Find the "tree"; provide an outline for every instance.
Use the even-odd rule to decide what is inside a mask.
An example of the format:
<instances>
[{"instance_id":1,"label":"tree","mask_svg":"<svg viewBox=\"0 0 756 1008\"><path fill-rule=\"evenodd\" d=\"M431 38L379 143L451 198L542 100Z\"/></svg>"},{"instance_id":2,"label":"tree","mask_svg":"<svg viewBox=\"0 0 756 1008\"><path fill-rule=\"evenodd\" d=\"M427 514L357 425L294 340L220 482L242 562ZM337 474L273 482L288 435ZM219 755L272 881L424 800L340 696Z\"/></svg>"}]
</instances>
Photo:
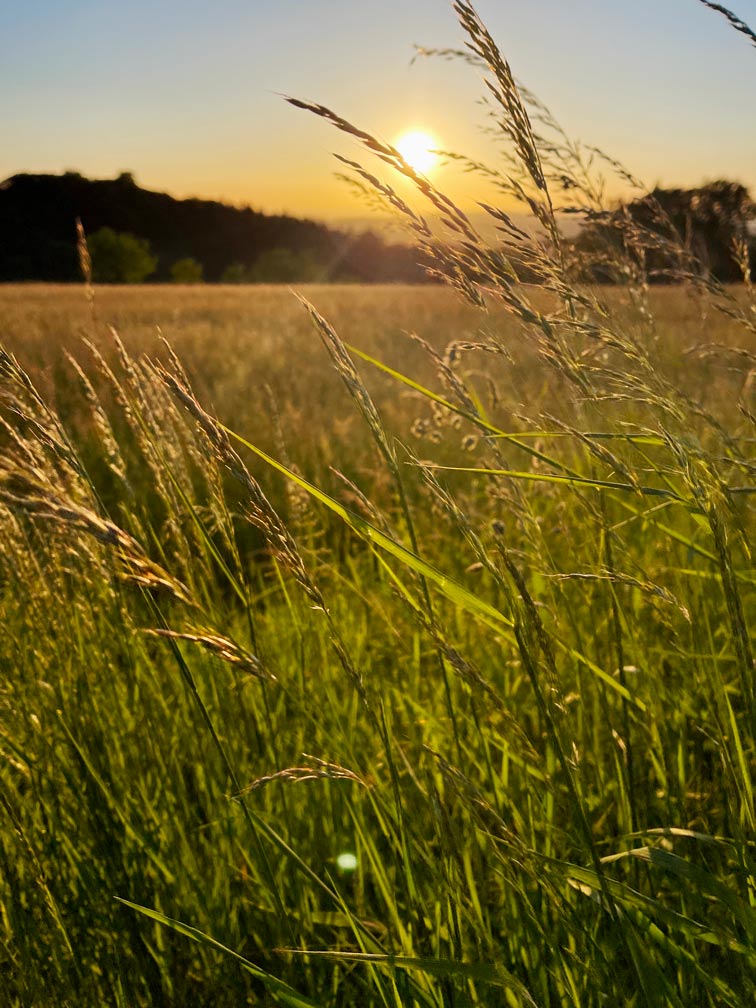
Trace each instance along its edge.
<instances>
[{"instance_id":1,"label":"tree","mask_svg":"<svg viewBox=\"0 0 756 1008\"><path fill-rule=\"evenodd\" d=\"M739 257L749 244L749 223L756 215L754 204L746 188L738 183L720 180L695 189L656 189L647 195L624 206L604 219L587 225L576 243L576 248L601 260L593 271L596 279L617 279L615 253L619 250L633 258L654 279L670 281L692 271L727 283L743 279Z\"/></svg>"},{"instance_id":2,"label":"tree","mask_svg":"<svg viewBox=\"0 0 756 1008\"><path fill-rule=\"evenodd\" d=\"M250 271L250 278L251 282L268 283L312 282L322 279L322 272L314 256L309 250L295 251L288 248L277 247L264 252L258 256Z\"/></svg>"},{"instance_id":3,"label":"tree","mask_svg":"<svg viewBox=\"0 0 756 1008\"><path fill-rule=\"evenodd\" d=\"M195 259L190 257L186 257L179 260L174 263L171 268L171 277L173 282L179 284L197 284L203 281L203 265Z\"/></svg>"},{"instance_id":4,"label":"tree","mask_svg":"<svg viewBox=\"0 0 756 1008\"><path fill-rule=\"evenodd\" d=\"M241 284L249 282L250 278L250 271L245 265L239 262L235 262L227 266L220 278L220 282L224 284Z\"/></svg>"},{"instance_id":5,"label":"tree","mask_svg":"<svg viewBox=\"0 0 756 1008\"><path fill-rule=\"evenodd\" d=\"M108 227L103 227L90 236L87 242L92 262L93 279L97 282L106 283L141 283L154 272L157 265L157 259L152 253L148 242L129 233L118 233Z\"/></svg>"}]
</instances>

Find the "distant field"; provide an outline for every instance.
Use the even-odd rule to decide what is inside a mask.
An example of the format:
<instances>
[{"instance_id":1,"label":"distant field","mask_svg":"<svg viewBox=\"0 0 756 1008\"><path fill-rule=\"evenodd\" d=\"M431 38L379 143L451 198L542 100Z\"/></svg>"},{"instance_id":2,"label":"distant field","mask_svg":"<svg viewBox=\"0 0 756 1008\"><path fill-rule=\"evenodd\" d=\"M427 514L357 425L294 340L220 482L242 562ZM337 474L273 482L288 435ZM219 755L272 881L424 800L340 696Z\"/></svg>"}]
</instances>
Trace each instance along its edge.
<instances>
[{"instance_id":1,"label":"distant field","mask_svg":"<svg viewBox=\"0 0 756 1008\"><path fill-rule=\"evenodd\" d=\"M300 291L323 317L313 319L291 291L274 287L98 288L91 304L80 287L0 286L3 356L0 479L0 808L0 1000L7 1005L387 1006L744 1005L756 997L755 739L756 679L753 658L756 582L752 552L756 474L756 339L746 291L606 288L558 299L537 293L518 320L498 306L486 314L443 288L310 287Z\"/></svg>"},{"instance_id":2,"label":"distant field","mask_svg":"<svg viewBox=\"0 0 756 1008\"><path fill-rule=\"evenodd\" d=\"M483 400L491 402L498 421L520 428L517 412L534 418L541 410L563 414L569 422L574 411L570 398L562 403L560 382L520 333L518 321L494 306L490 316L464 304L458 296L444 287L358 286L195 286L98 287L92 311L83 287L44 285L0 285L0 317L3 321L3 342L42 384L43 391L52 391L57 376L65 388L64 352L86 362L82 337L93 339L107 357L112 354L111 325L132 354L162 355L161 336L168 340L189 369L199 394L235 429L270 445L274 416L280 432L291 440L290 449L305 461L311 451L330 460L351 456L364 441L355 431L357 420L311 322L293 291L310 300L344 340L394 368L430 385L436 381L436 367L411 336L419 335L442 354L452 341L484 342L488 332L500 333L512 358L505 366L487 353L467 352L461 368ZM719 313L688 288L658 288L649 293L656 358L705 405L727 410L734 406L730 391L735 380L726 363L712 363L685 353L700 344L740 345L744 339L738 323ZM364 377L396 434L406 439L413 420L427 409L420 398L364 364ZM625 314L624 325L637 329L642 319L629 306L629 295L620 289L604 288L598 295ZM743 301L744 293L732 287L733 295ZM548 304L536 291L536 300Z\"/></svg>"}]
</instances>

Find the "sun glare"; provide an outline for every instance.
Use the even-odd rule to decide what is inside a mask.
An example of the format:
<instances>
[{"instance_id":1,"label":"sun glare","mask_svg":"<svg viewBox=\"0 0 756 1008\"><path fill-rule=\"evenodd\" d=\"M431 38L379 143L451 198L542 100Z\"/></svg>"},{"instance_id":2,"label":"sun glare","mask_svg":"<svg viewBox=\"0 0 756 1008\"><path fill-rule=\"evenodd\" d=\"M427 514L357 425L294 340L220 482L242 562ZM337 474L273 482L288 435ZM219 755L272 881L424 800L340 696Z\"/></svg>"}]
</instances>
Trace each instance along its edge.
<instances>
[{"instance_id":1,"label":"sun glare","mask_svg":"<svg viewBox=\"0 0 756 1008\"><path fill-rule=\"evenodd\" d=\"M438 147L438 141L427 132L416 130L403 133L397 140L395 145L407 163L417 172L425 174L436 165L439 159L435 151Z\"/></svg>"}]
</instances>

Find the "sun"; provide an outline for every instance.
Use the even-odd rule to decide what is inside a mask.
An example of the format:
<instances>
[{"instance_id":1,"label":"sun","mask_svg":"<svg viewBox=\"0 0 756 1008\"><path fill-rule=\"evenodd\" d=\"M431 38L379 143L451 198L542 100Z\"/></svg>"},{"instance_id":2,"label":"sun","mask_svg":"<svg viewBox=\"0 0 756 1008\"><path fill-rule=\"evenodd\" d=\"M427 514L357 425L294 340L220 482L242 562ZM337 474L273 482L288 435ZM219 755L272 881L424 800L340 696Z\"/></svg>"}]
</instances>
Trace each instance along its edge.
<instances>
[{"instance_id":1,"label":"sun","mask_svg":"<svg viewBox=\"0 0 756 1008\"><path fill-rule=\"evenodd\" d=\"M420 130L412 130L404 133L396 140L395 146L408 164L418 173L425 174L435 166L439 159L438 154L434 152L438 147L438 141L430 133Z\"/></svg>"}]
</instances>

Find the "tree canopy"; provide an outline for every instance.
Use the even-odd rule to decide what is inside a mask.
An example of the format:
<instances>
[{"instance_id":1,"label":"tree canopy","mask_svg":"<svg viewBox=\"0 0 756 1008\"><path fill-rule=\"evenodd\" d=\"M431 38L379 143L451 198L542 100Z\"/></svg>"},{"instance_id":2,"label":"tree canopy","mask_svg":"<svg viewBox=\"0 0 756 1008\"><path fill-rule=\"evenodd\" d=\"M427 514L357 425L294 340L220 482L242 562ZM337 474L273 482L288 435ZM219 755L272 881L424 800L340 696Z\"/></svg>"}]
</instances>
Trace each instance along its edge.
<instances>
[{"instance_id":1,"label":"tree canopy","mask_svg":"<svg viewBox=\"0 0 756 1008\"><path fill-rule=\"evenodd\" d=\"M579 250L594 255L594 279L621 280L613 270L614 252L620 246L645 269L652 280L672 281L686 274L710 276L724 283L743 280L743 268L750 258L753 263L756 245L749 229L750 222L756 218L756 206L744 185L726 180L719 180L695 189L655 189L644 197L622 206L606 217L589 222L576 243Z\"/></svg>"},{"instance_id":2,"label":"tree canopy","mask_svg":"<svg viewBox=\"0 0 756 1008\"><path fill-rule=\"evenodd\" d=\"M157 259L151 252L149 242L128 233L118 233L109 227L103 227L89 237L87 243L92 263L92 274L95 281L103 283L140 283L153 274L157 265Z\"/></svg>"},{"instance_id":3,"label":"tree canopy","mask_svg":"<svg viewBox=\"0 0 756 1008\"><path fill-rule=\"evenodd\" d=\"M202 282L203 278L203 269L202 264L195 259L190 257L186 257L176 261L171 268L171 277L174 283L183 284L197 284Z\"/></svg>"}]
</instances>

